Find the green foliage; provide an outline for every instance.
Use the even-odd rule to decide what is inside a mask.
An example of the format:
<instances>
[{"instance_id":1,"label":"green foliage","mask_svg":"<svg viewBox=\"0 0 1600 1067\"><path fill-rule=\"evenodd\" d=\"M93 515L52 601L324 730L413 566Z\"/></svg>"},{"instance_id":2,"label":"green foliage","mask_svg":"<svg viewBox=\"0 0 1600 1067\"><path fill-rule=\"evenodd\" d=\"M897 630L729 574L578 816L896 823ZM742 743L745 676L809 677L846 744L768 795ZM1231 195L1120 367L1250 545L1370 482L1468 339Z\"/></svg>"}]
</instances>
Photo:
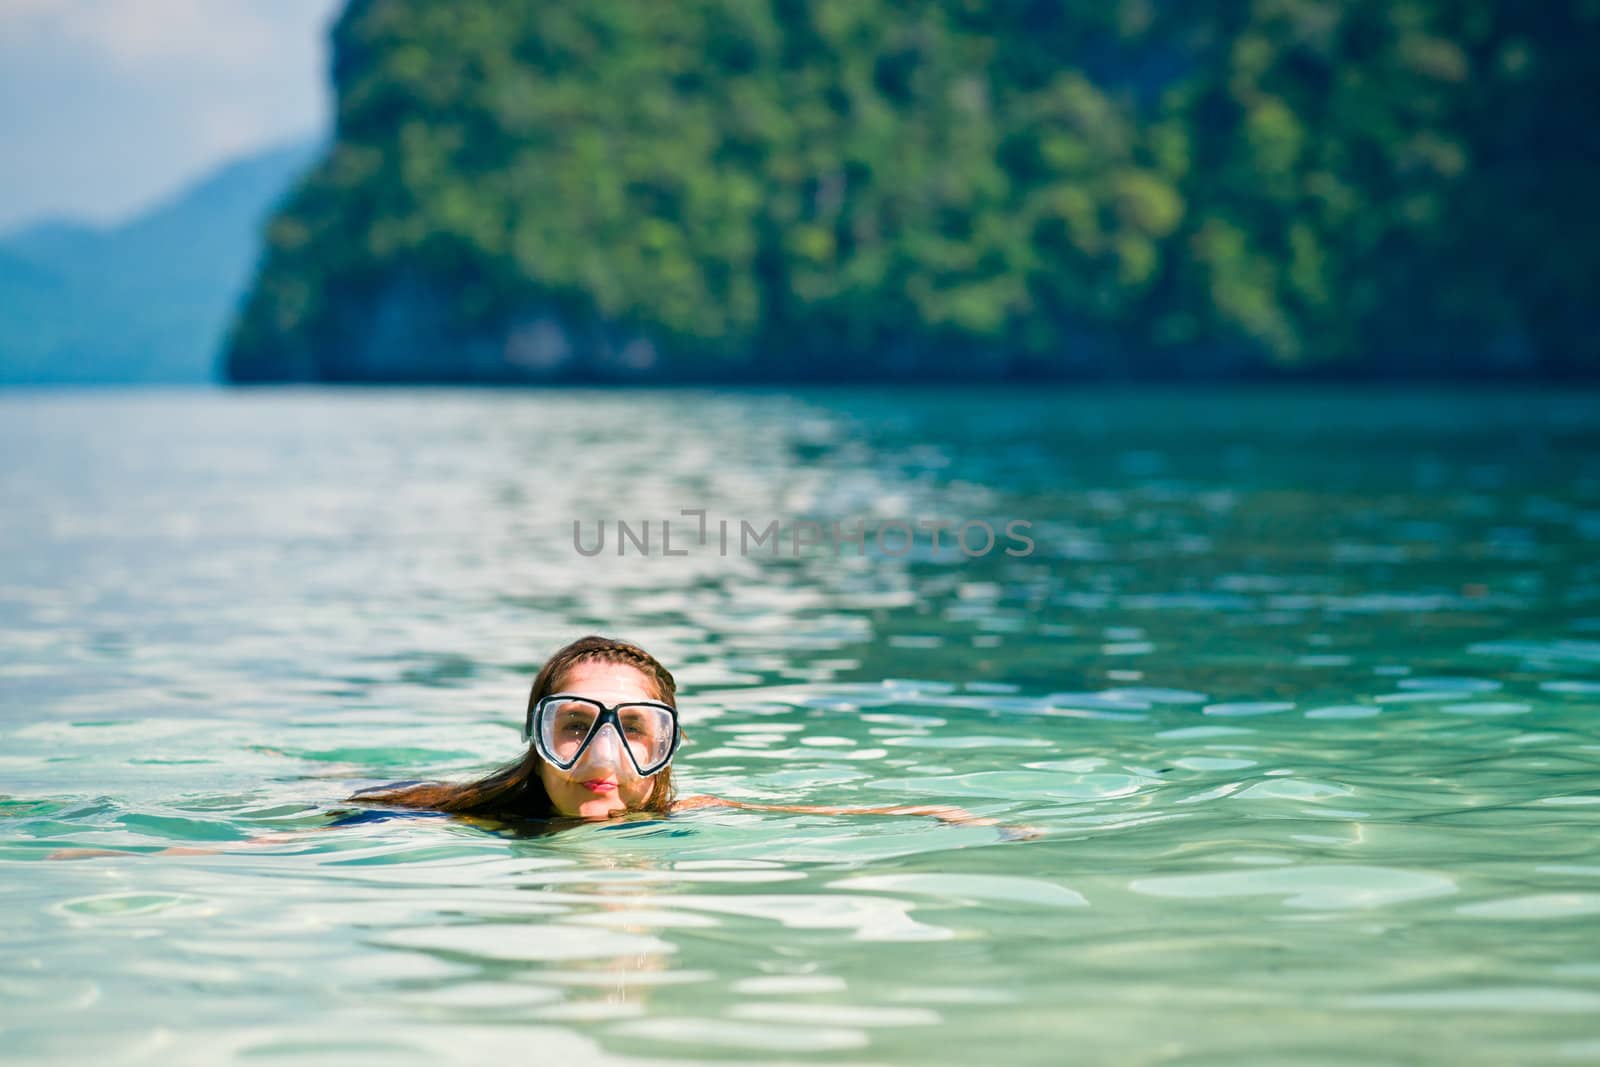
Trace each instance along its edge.
<instances>
[{"instance_id":1,"label":"green foliage","mask_svg":"<svg viewBox=\"0 0 1600 1067\"><path fill-rule=\"evenodd\" d=\"M338 132L333 148L269 227L267 258L231 339L230 372L238 379L381 377L510 378L594 370L646 339L660 376L914 374L1200 374L1256 368L1590 372L1596 369L1596 134L1585 110L1595 91L1600 5L1578 0L1519 8L1480 0L1257 0L1221 8L1118 0L689 0L667 5L604 0L353 0L335 29ZM559 322L557 354L531 370L510 357L528 323Z\"/></svg>"}]
</instances>

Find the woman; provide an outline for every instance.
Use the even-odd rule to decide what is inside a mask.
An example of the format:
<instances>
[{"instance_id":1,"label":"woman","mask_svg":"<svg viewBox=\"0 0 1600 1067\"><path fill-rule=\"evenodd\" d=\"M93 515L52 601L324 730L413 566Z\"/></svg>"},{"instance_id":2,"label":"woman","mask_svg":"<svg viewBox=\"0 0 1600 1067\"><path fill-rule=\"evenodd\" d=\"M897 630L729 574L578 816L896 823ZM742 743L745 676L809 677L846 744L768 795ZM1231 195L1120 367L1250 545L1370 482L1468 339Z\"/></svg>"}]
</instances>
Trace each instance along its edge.
<instances>
[{"instance_id":1,"label":"woman","mask_svg":"<svg viewBox=\"0 0 1600 1067\"><path fill-rule=\"evenodd\" d=\"M559 650L541 667L530 692L523 734L530 746L519 759L481 778L463 783L405 783L359 791L345 801L390 806L434 815L447 813L504 822L536 819L555 829L565 820L604 820L634 812L672 813L713 806L809 814L929 815L950 823L998 826L998 820L974 816L958 807L922 805L854 808L753 803L700 795L679 799L674 796L670 763L682 741L673 675L638 645L612 638L586 635ZM127 853L102 849L64 849L49 855L54 860ZM273 844L297 839L297 833L271 833L252 837L245 845ZM217 852L211 848L171 847L154 855L193 855ZM332 827L377 820L369 812L336 819ZM1035 837L1031 827L1006 827L1007 836Z\"/></svg>"},{"instance_id":2,"label":"woman","mask_svg":"<svg viewBox=\"0 0 1600 1067\"><path fill-rule=\"evenodd\" d=\"M622 640L592 635L575 640L552 655L539 672L530 692L523 731L529 747L519 759L479 779L459 784L428 783L361 791L346 800L502 819L550 818L605 819L633 812L671 813L711 806L816 814L891 814L930 815L947 821L994 826L998 820L975 817L959 808L944 806L905 806L856 808L740 802L703 795L675 798L670 762L683 738L676 711L676 687L672 674L643 648Z\"/></svg>"}]
</instances>

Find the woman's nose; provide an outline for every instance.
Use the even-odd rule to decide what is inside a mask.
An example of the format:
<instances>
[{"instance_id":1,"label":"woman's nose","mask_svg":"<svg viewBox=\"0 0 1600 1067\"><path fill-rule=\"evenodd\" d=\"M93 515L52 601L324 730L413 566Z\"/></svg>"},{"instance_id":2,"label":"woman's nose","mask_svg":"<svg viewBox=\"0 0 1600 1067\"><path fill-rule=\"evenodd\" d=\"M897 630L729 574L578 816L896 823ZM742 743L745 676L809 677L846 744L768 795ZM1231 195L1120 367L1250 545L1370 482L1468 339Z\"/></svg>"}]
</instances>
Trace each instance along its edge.
<instances>
[{"instance_id":1,"label":"woman's nose","mask_svg":"<svg viewBox=\"0 0 1600 1067\"><path fill-rule=\"evenodd\" d=\"M601 728L591 746L591 750L597 758L615 760L620 753L620 739L611 723L606 723Z\"/></svg>"}]
</instances>

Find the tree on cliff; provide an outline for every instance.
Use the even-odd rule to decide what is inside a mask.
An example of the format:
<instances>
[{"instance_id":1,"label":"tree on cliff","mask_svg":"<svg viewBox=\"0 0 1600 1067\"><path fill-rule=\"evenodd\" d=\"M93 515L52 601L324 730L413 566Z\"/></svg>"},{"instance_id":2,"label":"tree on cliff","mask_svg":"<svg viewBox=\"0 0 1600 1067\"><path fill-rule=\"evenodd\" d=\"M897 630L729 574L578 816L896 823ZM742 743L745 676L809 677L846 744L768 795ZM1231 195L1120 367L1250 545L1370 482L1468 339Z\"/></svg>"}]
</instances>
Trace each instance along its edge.
<instances>
[{"instance_id":1,"label":"tree on cliff","mask_svg":"<svg viewBox=\"0 0 1600 1067\"><path fill-rule=\"evenodd\" d=\"M1479 0L1259 0L1202 8L1127 0L479 0L352 0L334 30L337 130L331 149L270 224L262 266L230 339L226 364L233 380L516 380L595 376L676 378L1234 374L1262 369L1593 373L1597 368L1600 137L1586 111L1597 87L1600 3L1572 0L1521 8Z\"/></svg>"}]
</instances>

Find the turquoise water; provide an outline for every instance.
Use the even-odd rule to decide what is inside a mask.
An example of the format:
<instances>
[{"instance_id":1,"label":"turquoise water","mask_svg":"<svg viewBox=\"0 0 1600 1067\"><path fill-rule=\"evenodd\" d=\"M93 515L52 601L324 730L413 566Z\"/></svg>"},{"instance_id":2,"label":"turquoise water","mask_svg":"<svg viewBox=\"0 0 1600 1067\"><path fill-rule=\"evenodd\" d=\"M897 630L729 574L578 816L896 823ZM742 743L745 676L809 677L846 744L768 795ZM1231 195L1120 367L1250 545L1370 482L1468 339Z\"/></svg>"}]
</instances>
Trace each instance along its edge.
<instances>
[{"instance_id":1,"label":"turquoise water","mask_svg":"<svg viewBox=\"0 0 1600 1067\"><path fill-rule=\"evenodd\" d=\"M0 1055L5 1061L127 1064L484 1062L968 1064L1578 1063L1600 1058L1600 397L1584 393L1292 392L540 392L288 390L282 392L0 393ZM1036 829L1033 838L922 817L788 815L719 809L529 837L447 819L398 819L325 829L349 790L402 777L462 778L514 758L526 688L546 652L591 629L639 639L677 673L690 741L677 764L682 790L797 804L940 803ZM744 556L693 542L682 508L705 509L709 522L1029 522L1030 555L933 550L928 539ZM572 520L656 524L652 555L575 552ZM673 519L673 557L660 552L660 520ZM51 859L66 848L139 854Z\"/></svg>"}]
</instances>

